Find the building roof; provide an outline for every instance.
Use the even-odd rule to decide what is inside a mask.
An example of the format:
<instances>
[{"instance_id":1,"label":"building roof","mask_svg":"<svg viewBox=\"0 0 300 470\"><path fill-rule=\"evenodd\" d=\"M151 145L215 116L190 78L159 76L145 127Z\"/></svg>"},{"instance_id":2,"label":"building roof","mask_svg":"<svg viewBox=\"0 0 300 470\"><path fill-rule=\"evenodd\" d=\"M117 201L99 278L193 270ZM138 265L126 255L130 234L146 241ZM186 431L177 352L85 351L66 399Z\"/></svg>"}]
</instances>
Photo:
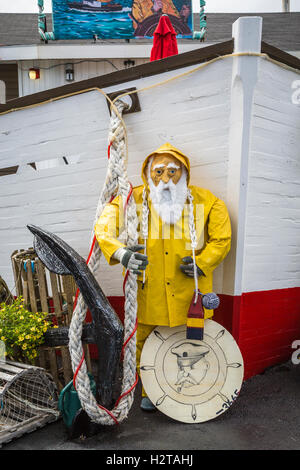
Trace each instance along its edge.
<instances>
[{"instance_id":1,"label":"building roof","mask_svg":"<svg viewBox=\"0 0 300 470\"><path fill-rule=\"evenodd\" d=\"M261 13L257 14L225 13L207 13L207 32L206 43L213 43L230 40L232 37L232 25L236 19L242 16L259 16L263 18L263 25L262 40L278 48L288 51L296 51L300 50L300 12L293 12L289 13ZM0 13L0 45L19 45L42 44L38 32L38 15L34 13L30 14L12 13ZM55 44L69 43L84 44L91 43L92 40L78 41L65 41L59 40L50 43ZM48 30L51 31L52 27L52 15L47 13L47 20ZM195 30L199 30L199 14L194 15ZM151 42L151 39L146 40L134 39L129 41L131 43ZM109 41L99 41L99 43L112 42L119 43L123 41L119 40L111 40ZM182 42L191 42L187 39L178 41Z\"/></svg>"},{"instance_id":2,"label":"building roof","mask_svg":"<svg viewBox=\"0 0 300 470\"><path fill-rule=\"evenodd\" d=\"M258 16L263 18L262 40L280 49L288 51L296 51L300 50L300 12L293 12L289 13L261 13L257 14L221 13L207 13L207 40L210 41L218 42L230 39L232 36L232 25L240 16ZM196 20L197 24L200 22Z\"/></svg>"}]
</instances>

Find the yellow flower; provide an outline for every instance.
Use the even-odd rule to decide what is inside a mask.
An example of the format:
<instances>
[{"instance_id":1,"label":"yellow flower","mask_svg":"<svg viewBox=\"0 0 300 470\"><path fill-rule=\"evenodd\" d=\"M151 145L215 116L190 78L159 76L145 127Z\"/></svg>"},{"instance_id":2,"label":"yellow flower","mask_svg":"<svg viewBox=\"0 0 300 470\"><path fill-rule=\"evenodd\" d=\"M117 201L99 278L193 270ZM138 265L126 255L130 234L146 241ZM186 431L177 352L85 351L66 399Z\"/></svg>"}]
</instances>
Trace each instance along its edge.
<instances>
[{"instance_id":1,"label":"yellow flower","mask_svg":"<svg viewBox=\"0 0 300 470\"><path fill-rule=\"evenodd\" d=\"M33 327L32 326L31 331L35 331L36 329L37 328Z\"/></svg>"},{"instance_id":2,"label":"yellow flower","mask_svg":"<svg viewBox=\"0 0 300 470\"><path fill-rule=\"evenodd\" d=\"M26 335L25 337L26 339L30 339L30 335Z\"/></svg>"},{"instance_id":3,"label":"yellow flower","mask_svg":"<svg viewBox=\"0 0 300 470\"><path fill-rule=\"evenodd\" d=\"M4 341L6 340L5 336L1 336L1 340Z\"/></svg>"},{"instance_id":4,"label":"yellow flower","mask_svg":"<svg viewBox=\"0 0 300 470\"><path fill-rule=\"evenodd\" d=\"M20 317L20 320L24 320L24 316L22 314Z\"/></svg>"},{"instance_id":5,"label":"yellow flower","mask_svg":"<svg viewBox=\"0 0 300 470\"><path fill-rule=\"evenodd\" d=\"M56 325L52 328L58 328L58 326Z\"/></svg>"},{"instance_id":6,"label":"yellow flower","mask_svg":"<svg viewBox=\"0 0 300 470\"><path fill-rule=\"evenodd\" d=\"M23 341L24 340L24 336L19 336L18 340L19 338L19 341Z\"/></svg>"},{"instance_id":7,"label":"yellow flower","mask_svg":"<svg viewBox=\"0 0 300 470\"><path fill-rule=\"evenodd\" d=\"M25 342L22 346L22 349L25 350L27 349L27 345Z\"/></svg>"}]
</instances>

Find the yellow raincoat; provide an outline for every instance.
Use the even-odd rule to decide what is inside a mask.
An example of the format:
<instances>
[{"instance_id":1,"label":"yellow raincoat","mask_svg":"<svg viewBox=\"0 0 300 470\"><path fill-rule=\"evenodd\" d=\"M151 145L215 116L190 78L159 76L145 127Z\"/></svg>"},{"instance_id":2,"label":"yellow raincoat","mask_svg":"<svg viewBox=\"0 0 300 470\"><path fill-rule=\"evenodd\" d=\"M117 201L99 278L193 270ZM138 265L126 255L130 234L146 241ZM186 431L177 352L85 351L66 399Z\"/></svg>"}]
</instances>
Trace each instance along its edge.
<instances>
[{"instance_id":1,"label":"yellow raincoat","mask_svg":"<svg viewBox=\"0 0 300 470\"><path fill-rule=\"evenodd\" d=\"M142 276L138 276L138 324L153 325L166 325L171 327L186 324L187 314L194 291L194 279L183 274L179 268L183 257L192 255L189 236L188 217L188 210L184 211L181 219L174 225L164 225L148 199L150 213L147 246L147 254L149 262L145 272L146 279L143 287ZM211 292L213 287L213 271L225 257L229 251L231 239L231 229L229 216L225 204L208 190L193 186L189 186L193 197L194 209L194 218L198 237L200 242L196 254L196 263L205 275L199 277L199 290L203 293ZM119 195L111 203L107 204L95 227L95 234L104 255L110 266L119 262L113 258L114 251L125 245L117 239L121 230L123 209L122 204L122 199ZM144 183L148 188L145 171L149 158L154 154L169 153L176 157L186 168L189 182L190 168L189 159L173 146L167 143L148 156L144 162L142 170L142 176ZM133 188L133 196L137 205L138 216L141 222L143 185ZM212 317L213 310L205 310L205 318ZM139 237L139 243L144 244L143 238ZM164 237L161 235L164 228Z\"/></svg>"}]
</instances>

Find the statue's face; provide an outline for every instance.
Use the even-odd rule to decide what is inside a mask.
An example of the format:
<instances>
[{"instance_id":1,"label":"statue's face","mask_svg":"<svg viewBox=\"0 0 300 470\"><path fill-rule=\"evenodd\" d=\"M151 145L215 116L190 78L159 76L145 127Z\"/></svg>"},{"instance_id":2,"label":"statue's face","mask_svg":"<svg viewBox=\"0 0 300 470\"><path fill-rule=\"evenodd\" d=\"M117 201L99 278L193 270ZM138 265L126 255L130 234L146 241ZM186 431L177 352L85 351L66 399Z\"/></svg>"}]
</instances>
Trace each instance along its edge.
<instances>
[{"instance_id":1,"label":"statue's face","mask_svg":"<svg viewBox=\"0 0 300 470\"><path fill-rule=\"evenodd\" d=\"M161 154L156 154L153 159L151 166L150 173L151 179L156 187L161 181L166 184L171 180L175 184L177 184L182 174L182 165L180 161L170 154L166 153Z\"/></svg>"}]
</instances>

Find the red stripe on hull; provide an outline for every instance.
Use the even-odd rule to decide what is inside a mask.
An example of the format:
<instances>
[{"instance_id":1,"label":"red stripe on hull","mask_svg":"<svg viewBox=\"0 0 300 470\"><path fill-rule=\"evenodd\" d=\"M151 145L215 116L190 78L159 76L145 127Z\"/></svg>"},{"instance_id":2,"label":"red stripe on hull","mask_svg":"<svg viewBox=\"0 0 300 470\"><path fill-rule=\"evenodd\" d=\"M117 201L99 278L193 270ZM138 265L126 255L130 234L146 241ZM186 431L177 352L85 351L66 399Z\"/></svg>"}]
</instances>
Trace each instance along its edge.
<instances>
[{"instance_id":1,"label":"red stripe on hull","mask_svg":"<svg viewBox=\"0 0 300 470\"><path fill-rule=\"evenodd\" d=\"M220 323L231 332L238 343L244 359L245 367L245 379L262 372L268 367L289 360L293 352L291 346L294 340L300 339L300 288L294 288L244 293L240 296L232 296L220 295L220 307L215 311L214 320Z\"/></svg>"},{"instance_id":2,"label":"red stripe on hull","mask_svg":"<svg viewBox=\"0 0 300 470\"><path fill-rule=\"evenodd\" d=\"M232 296L220 294L220 306L215 310L213 319L225 327L233 336L239 345L244 359L245 372L244 379L249 378L262 372L268 367L289 360L293 352L291 346L294 340L300 340L300 287L287 289L244 293L240 296ZM109 297L109 301L122 321L124 321L124 297ZM97 357L96 346L90 346L92 357Z\"/></svg>"}]
</instances>

